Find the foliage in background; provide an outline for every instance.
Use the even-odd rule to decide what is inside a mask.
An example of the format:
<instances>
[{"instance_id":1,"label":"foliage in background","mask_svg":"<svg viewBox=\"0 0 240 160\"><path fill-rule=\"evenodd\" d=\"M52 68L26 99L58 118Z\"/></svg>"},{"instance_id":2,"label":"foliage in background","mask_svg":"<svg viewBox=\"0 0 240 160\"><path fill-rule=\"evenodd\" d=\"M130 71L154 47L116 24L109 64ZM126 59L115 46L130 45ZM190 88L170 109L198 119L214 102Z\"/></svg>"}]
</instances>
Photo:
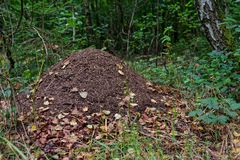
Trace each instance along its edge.
<instances>
[{"instance_id":1,"label":"foliage in background","mask_svg":"<svg viewBox=\"0 0 240 160\"><path fill-rule=\"evenodd\" d=\"M16 89L21 89L28 90L27 86L31 83L37 81L37 76L41 69L42 60L44 60L44 69L57 62L73 51L91 46L113 52L123 57L148 57L147 61L142 58L133 63L133 67L155 83L171 85L182 89L189 92L190 97L195 97L197 104L201 102L197 109L205 114L214 112L214 116L226 116L224 122L233 116L223 108L228 108L232 114L231 106L227 106L226 99L239 100L239 48L231 53L223 54L212 52L206 56L206 52L210 52L210 47L203 35L198 20L193 0L187 1L170 1L164 0L152 1L143 1L139 0L133 1L121 1L117 0L111 1L60 1L46 0L35 2L28 0L24 2L24 10L21 14L20 2L15 0L1 2L0 15L4 25L2 29L5 35L9 35L9 45L13 54L13 58L16 62L15 67L9 74L8 71L10 67L5 55L1 53L0 59L1 69L1 74L8 78L14 84ZM224 23L233 33L237 45L239 45L240 26L239 23L239 2L232 1L228 3L229 5L229 11ZM10 84L6 83L4 78L1 76L1 83L4 84L4 89L1 95L9 93ZM213 109L203 101L216 99L217 108ZM23 17L18 31L14 32L20 17ZM198 112L193 115L203 115ZM43 37L45 45L43 43L41 37ZM46 45L47 52L44 50Z\"/></svg>"}]
</instances>

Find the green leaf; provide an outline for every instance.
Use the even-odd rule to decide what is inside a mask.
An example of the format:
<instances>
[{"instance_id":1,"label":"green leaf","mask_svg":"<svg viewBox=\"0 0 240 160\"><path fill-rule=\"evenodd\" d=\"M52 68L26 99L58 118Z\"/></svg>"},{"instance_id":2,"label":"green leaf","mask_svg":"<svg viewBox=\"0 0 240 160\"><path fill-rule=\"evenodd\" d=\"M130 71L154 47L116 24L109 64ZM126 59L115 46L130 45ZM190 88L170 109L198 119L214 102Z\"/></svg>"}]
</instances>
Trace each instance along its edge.
<instances>
[{"instance_id":1,"label":"green leaf","mask_svg":"<svg viewBox=\"0 0 240 160\"><path fill-rule=\"evenodd\" d=\"M225 124L229 119L229 117L222 115L218 116L217 117L217 122L221 124Z\"/></svg>"},{"instance_id":2,"label":"green leaf","mask_svg":"<svg viewBox=\"0 0 240 160\"><path fill-rule=\"evenodd\" d=\"M226 112L225 112L229 117L234 118L238 116L237 112L233 111L228 111Z\"/></svg>"},{"instance_id":3,"label":"green leaf","mask_svg":"<svg viewBox=\"0 0 240 160\"><path fill-rule=\"evenodd\" d=\"M217 98L213 97L209 97L211 98L200 99L202 100L200 101L202 105L206 106L208 109L216 109L216 110L220 109L220 107L217 101Z\"/></svg>"},{"instance_id":4,"label":"green leaf","mask_svg":"<svg viewBox=\"0 0 240 160\"><path fill-rule=\"evenodd\" d=\"M208 124L216 124L217 122L217 116L215 114L211 113L207 113L203 115L198 118L200 120Z\"/></svg>"},{"instance_id":5,"label":"green leaf","mask_svg":"<svg viewBox=\"0 0 240 160\"><path fill-rule=\"evenodd\" d=\"M194 110L190 112L189 112L188 116L192 117L199 116L203 114L203 111L201 109L198 109Z\"/></svg>"},{"instance_id":6,"label":"green leaf","mask_svg":"<svg viewBox=\"0 0 240 160\"><path fill-rule=\"evenodd\" d=\"M231 110L240 110L240 103L237 103L234 99L230 98L229 99L225 99L225 100L228 104Z\"/></svg>"}]
</instances>

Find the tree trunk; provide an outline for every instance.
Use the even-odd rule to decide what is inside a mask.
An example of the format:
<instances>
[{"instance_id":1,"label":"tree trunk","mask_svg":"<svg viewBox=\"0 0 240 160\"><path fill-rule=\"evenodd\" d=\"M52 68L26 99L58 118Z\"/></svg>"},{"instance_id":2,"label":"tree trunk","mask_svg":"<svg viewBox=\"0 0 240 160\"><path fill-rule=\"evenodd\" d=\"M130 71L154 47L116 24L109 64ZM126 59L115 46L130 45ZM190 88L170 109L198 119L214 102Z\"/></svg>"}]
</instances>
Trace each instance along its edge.
<instances>
[{"instance_id":1,"label":"tree trunk","mask_svg":"<svg viewBox=\"0 0 240 160\"><path fill-rule=\"evenodd\" d=\"M89 46L92 41L91 40L91 36L93 32L92 29L92 22L90 10L90 6L89 8L90 5L88 0L83 0L84 10L84 14L86 18L86 22L85 20L86 25L86 29L88 40L88 44Z\"/></svg>"},{"instance_id":2,"label":"tree trunk","mask_svg":"<svg viewBox=\"0 0 240 160\"><path fill-rule=\"evenodd\" d=\"M214 0L195 0L196 7L198 11L199 18L202 24L207 39L215 51L223 51L227 49L231 51L232 47L231 41L229 41L229 40L231 36L230 34L227 38L226 34L227 32L229 33L225 27L221 25L222 21L222 19L220 19L220 14L219 16L218 8Z\"/></svg>"}]
</instances>

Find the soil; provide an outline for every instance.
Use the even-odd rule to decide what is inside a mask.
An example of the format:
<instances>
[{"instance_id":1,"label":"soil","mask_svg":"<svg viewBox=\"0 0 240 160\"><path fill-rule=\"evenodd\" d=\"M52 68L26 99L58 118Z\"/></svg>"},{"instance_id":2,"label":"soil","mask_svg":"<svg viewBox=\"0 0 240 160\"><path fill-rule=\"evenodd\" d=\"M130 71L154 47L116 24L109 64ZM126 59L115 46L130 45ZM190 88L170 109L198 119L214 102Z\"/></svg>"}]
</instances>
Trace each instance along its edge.
<instances>
[{"instance_id":1,"label":"soil","mask_svg":"<svg viewBox=\"0 0 240 160\"><path fill-rule=\"evenodd\" d=\"M122 134L126 128L132 124L139 124L141 129L141 133L145 135L159 133L155 130L162 130L162 133L166 134L166 144L169 144L169 136L171 132L171 121L166 121L166 117L174 115L170 111L173 106L180 108L177 112L182 113L181 108L186 105L180 101L180 94L175 93L176 90L153 85L131 69L119 58L101 50L93 49L86 49L72 54L52 67L42 75L39 85L34 95L29 95L23 92L17 96L18 107L20 107L20 114L18 119L24 127L19 129L29 144L40 148L44 153L39 155L38 159L45 159L44 154L58 155L60 157L75 157L75 159L85 159L80 156L85 153L78 148L85 148L89 151L95 153L94 147L90 150L88 145L92 146L92 139L107 141ZM180 126L178 131L184 132L189 124L187 122L182 125L182 121L179 120ZM36 108L36 112L31 111L32 106Z\"/></svg>"},{"instance_id":2,"label":"soil","mask_svg":"<svg viewBox=\"0 0 240 160\"><path fill-rule=\"evenodd\" d=\"M86 114L96 113L106 109L112 113L126 113L129 106L133 106L133 111L142 112L148 107L153 107L162 110L165 108L164 103L162 103L162 98L165 93L159 93L154 86L132 70L119 58L101 50L93 49L86 49L72 54L52 67L42 75L40 83L35 95L35 107L38 108L47 106L49 110L55 113L64 112L68 112L76 108L79 110L85 108ZM27 94L19 94L18 99L19 105L22 111L29 111L33 104Z\"/></svg>"}]
</instances>

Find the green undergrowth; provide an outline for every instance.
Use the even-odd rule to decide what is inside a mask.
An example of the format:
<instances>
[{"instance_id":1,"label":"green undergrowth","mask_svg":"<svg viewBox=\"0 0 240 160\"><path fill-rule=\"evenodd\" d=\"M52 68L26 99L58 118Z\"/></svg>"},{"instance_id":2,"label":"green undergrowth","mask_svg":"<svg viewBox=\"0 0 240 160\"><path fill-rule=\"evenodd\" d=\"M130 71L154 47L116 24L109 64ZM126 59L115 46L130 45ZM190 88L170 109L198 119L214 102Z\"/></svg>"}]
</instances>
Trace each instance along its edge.
<instances>
[{"instance_id":1,"label":"green undergrowth","mask_svg":"<svg viewBox=\"0 0 240 160\"><path fill-rule=\"evenodd\" d=\"M223 124L232 121L238 117L240 109L240 73L239 75L240 67L240 48L234 52L223 53L214 51L202 56L194 57L192 59L174 56L176 58L169 61L166 65L162 65L157 62L162 60L162 57L151 57L148 59L136 59L128 63L132 66L131 67L146 78L158 84L172 86L179 89L184 94L185 98L193 100L196 108L192 108L193 111L189 113L189 115L195 117L204 122L210 124Z\"/></svg>"}]
</instances>

